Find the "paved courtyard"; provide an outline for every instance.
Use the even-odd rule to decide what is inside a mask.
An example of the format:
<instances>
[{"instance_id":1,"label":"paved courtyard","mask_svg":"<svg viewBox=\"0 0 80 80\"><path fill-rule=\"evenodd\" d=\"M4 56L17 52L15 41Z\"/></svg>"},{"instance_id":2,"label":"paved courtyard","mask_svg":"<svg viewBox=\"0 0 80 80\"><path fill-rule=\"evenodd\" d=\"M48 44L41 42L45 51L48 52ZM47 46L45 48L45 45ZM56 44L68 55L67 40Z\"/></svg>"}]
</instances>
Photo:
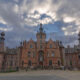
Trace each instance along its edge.
<instances>
[{"instance_id":1,"label":"paved courtyard","mask_svg":"<svg viewBox=\"0 0 80 80\"><path fill-rule=\"evenodd\" d=\"M80 71L67 71L53 70L42 70L38 71L30 71L26 72L24 71L20 72L8 73L0 73L0 80L80 80Z\"/></svg>"}]
</instances>

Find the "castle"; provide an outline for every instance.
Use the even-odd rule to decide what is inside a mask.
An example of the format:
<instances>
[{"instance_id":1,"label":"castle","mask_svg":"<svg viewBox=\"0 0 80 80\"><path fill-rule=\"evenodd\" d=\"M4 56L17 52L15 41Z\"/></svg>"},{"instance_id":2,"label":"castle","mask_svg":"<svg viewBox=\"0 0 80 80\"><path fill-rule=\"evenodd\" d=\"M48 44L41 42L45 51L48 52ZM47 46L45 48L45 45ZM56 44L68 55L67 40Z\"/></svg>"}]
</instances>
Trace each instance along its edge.
<instances>
[{"instance_id":1,"label":"castle","mask_svg":"<svg viewBox=\"0 0 80 80\"><path fill-rule=\"evenodd\" d=\"M64 49L65 53L65 56L66 60L65 58L66 62L66 67L69 68L76 68L80 69L80 33L79 31L78 38L79 36L78 40L79 44L78 45L74 45L74 47L70 47L68 44L67 48Z\"/></svg>"},{"instance_id":2,"label":"castle","mask_svg":"<svg viewBox=\"0 0 80 80\"><path fill-rule=\"evenodd\" d=\"M21 62L20 66L23 68L25 68L29 66L37 67L41 66L46 67L52 66L56 68L58 68L62 65L64 65L64 61L63 63L64 59L64 55L63 50L64 49L62 43L58 41L54 41L51 39L48 40L50 41L46 41L46 33L43 31L42 24L40 24L39 33L38 31L36 35L37 41L33 41L31 38L30 40L26 42L27 41L24 41L21 49L22 49L21 52L22 50L21 57Z\"/></svg>"},{"instance_id":3,"label":"castle","mask_svg":"<svg viewBox=\"0 0 80 80\"><path fill-rule=\"evenodd\" d=\"M0 42L0 71L9 71L10 69L12 70L21 69L34 68L38 68L42 67L47 69L50 68L58 69L62 67L60 66L63 66L67 68L78 68L79 70L80 66L80 32L79 35L79 45L75 46L77 47L72 48L68 46L67 48L64 47L61 41L54 41L51 39L50 38L47 42L46 40L46 36L47 36L43 29L42 24L40 24L40 26L39 30L36 35L37 40L35 41L34 42L31 38L29 41L24 40L26 41L21 42L20 46L14 49L12 49L6 48L6 50L5 50L5 46L4 42L5 38L4 39L5 33L3 32L1 33Z\"/></svg>"}]
</instances>

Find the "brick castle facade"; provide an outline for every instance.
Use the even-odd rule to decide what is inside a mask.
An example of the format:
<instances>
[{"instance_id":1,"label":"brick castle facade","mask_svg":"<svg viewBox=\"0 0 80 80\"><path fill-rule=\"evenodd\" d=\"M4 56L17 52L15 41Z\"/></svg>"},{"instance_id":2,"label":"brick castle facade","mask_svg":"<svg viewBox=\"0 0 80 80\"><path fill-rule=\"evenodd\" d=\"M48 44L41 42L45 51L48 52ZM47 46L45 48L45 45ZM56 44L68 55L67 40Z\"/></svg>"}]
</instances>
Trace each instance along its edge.
<instances>
[{"instance_id":1,"label":"brick castle facade","mask_svg":"<svg viewBox=\"0 0 80 80\"><path fill-rule=\"evenodd\" d=\"M0 40L0 71L7 71L11 69L12 70L20 69L33 68L41 68L39 67L48 68L61 68L61 66L65 66L67 68L80 68L80 33L79 36L79 45L78 45L73 48L72 48L68 46L67 48L63 48L65 47L63 46L61 41L54 41L51 39L50 38L47 42L46 40L46 36L47 36L43 29L42 24L40 24L40 26L39 30L36 35L37 40L35 41L34 42L31 38L29 41L24 40L26 41L21 42L20 46L14 49L5 48L5 46L4 42L5 38L4 39L5 33L3 32L1 33Z\"/></svg>"},{"instance_id":2,"label":"brick castle facade","mask_svg":"<svg viewBox=\"0 0 80 80\"><path fill-rule=\"evenodd\" d=\"M64 50L62 43L58 41L54 41L51 39L48 41L46 41L46 33L43 31L42 24L40 24L39 33L38 31L36 35L37 41L33 41L31 38L30 40L26 42L26 41L23 42L22 49L21 58L21 62L20 66L23 68L30 67L30 66L37 67L41 66L46 67L52 66L56 68L58 68L62 65L64 65L63 58L64 60L63 48Z\"/></svg>"}]
</instances>

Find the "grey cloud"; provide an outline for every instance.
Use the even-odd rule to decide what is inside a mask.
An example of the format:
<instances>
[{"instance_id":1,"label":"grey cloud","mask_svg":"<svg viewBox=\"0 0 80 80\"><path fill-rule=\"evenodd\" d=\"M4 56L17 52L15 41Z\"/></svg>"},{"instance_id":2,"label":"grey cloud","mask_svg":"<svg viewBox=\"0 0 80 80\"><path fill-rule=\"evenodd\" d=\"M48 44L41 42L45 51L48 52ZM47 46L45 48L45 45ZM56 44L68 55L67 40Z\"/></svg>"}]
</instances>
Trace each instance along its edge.
<instances>
[{"instance_id":1,"label":"grey cloud","mask_svg":"<svg viewBox=\"0 0 80 80\"><path fill-rule=\"evenodd\" d=\"M15 28L20 27L21 27L22 20L21 20L17 14L16 15L12 9L14 8L12 8L12 4L9 5L5 4L0 4L0 16L2 16L2 18L6 21L9 26L14 26L14 28L17 27Z\"/></svg>"},{"instance_id":2,"label":"grey cloud","mask_svg":"<svg viewBox=\"0 0 80 80\"><path fill-rule=\"evenodd\" d=\"M79 21L80 13L80 4L79 6L80 0L75 1L77 0L18 0L20 1L12 0L0 0L0 15L4 20L7 24L7 26L12 27L13 27L13 30L15 31L9 32L5 32L8 34L5 34L9 36L7 37L6 37L9 44L10 41L11 43L16 41L15 40L17 41L16 36L20 37L17 39L21 39L22 36L24 40L25 39L27 38L28 40L31 36L31 33L32 31L35 36L34 28L35 30L36 26L35 28L36 24L38 27L38 23L39 24L41 20L40 17L44 14L47 15L49 16L44 17L44 22L46 17L47 18L49 19L51 23L55 24L57 20L58 22L59 20L64 23L63 24L62 26L58 25L60 27L58 27L61 31L63 26L64 27L66 28L70 26L73 26L73 28L71 28L67 31L70 32L74 32L80 29L76 29L79 28L80 24L77 27L76 23L77 25L76 21ZM67 18L67 16L74 17L76 20L74 22L70 23L66 23L64 22L63 21L64 16L65 14ZM14 12L13 8L16 4L19 8L18 10L20 10L16 13L17 12ZM38 18L36 18L32 17L28 18L29 14L31 17L31 15L35 16L36 15L34 14L39 15L41 16ZM62 39L70 39L70 38L71 37L75 36L75 34L70 36L69 35L69 38L67 37L63 36ZM65 43L71 43L72 39L71 40L67 40L69 41ZM43 11L44 12L40 13L40 8L42 12ZM47 24L49 23L49 21L47 22L44 23ZM59 35L57 39L60 39ZM73 39L73 43L75 40L77 39ZM26 18L28 22L25 21ZM48 14L48 12L50 12L52 13L49 13L49 15ZM9 38L13 38L13 40L11 39ZM56 13L55 14L55 15L52 14ZM32 24L35 24L35 27L34 25ZM28 36L29 34L30 36L30 37ZM28 21L30 20L31 22ZM32 25L30 25L31 23ZM31 13L33 14L30 14Z\"/></svg>"}]
</instances>

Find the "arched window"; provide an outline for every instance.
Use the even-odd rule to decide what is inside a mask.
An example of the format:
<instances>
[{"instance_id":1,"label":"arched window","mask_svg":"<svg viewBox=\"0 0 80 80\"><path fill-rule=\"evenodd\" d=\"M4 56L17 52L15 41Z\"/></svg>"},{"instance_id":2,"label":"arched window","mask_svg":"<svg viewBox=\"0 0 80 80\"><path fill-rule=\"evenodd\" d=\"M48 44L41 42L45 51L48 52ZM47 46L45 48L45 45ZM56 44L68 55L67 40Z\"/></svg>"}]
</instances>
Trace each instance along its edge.
<instances>
[{"instance_id":1,"label":"arched window","mask_svg":"<svg viewBox=\"0 0 80 80\"><path fill-rule=\"evenodd\" d=\"M28 55L28 57L31 57L31 52L29 50Z\"/></svg>"}]
</instances>

